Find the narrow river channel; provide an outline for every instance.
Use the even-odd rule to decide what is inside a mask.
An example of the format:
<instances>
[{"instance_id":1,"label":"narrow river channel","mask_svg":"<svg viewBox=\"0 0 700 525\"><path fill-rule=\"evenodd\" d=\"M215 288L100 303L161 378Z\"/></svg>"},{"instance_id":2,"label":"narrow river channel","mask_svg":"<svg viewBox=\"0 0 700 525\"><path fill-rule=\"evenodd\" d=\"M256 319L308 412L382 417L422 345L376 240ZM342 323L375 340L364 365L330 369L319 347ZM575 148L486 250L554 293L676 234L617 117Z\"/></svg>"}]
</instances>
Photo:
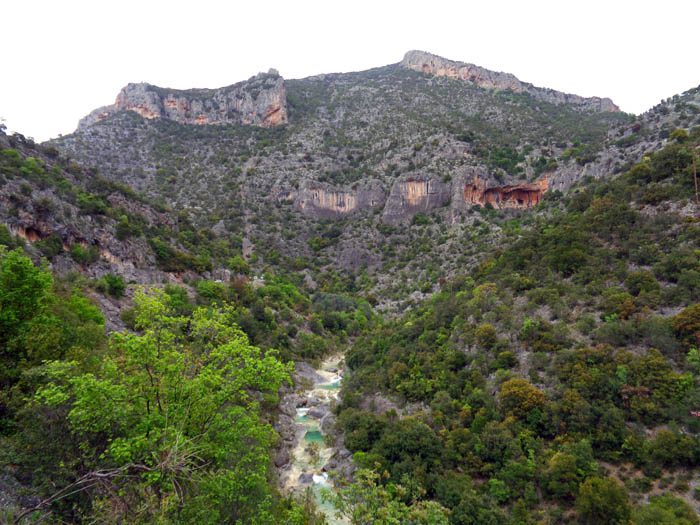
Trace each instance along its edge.
<instances>
[{"instance_id":1,"label":"narrow river channel","mask_svg":"<svg viewBox=\"0 0 700 525\"><path fill-rule=\"evenodd\" d=\"M340 520L335 517L335 507L322 501L321 489L332 489L332 481L324 467L335 450L323 439L329 428L321 423L325 417L331 417L331 402L337 398L342 378L342 355L335 355L322 362L320 367L315 370L317 376L312 387L302 394L298 401L294 420L299 438L292 452L291 470L286 474L287 488L300 493L310 486L318 506L327 517L329 525L347 524L347 520Z\"/></svg>"}]
</instances>

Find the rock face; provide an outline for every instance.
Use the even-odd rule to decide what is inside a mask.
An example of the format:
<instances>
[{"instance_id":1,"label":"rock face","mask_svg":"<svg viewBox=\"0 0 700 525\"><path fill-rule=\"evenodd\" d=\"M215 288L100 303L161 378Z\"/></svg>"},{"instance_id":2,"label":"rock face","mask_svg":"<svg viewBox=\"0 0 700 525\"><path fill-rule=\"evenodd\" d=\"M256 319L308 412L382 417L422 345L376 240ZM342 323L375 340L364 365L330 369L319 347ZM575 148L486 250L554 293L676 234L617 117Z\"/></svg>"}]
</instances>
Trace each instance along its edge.
<instances>
[{"instance_id":1,"label":"rock face","mask_svg":"<svg viewBox=\"0 0 700 525\"><path fill-rule=\"evenodd\" d=\"M338 189L324 183L308 181L299 191L281 194L278 199L292 201L303 214L316 218L325 219L336 219L361 210L378 206L384 203L385 194L380 187L367 185L352 190Z\"/></svg>"},{"instance_id":2,"label":"rock face","mask_svg":"<svg viewBox=\"0 0 700 525\"><path fill-rule=\"evenodd\" d=\"M227 123L246 124L267 127L276 126L287 122L287 109L286 92L283 79L276 71L271 70L266 74L262 73L244 82L217 89L198 89L182 90L166 89L144 83L131 83L122 89L113 105L98 108L82 119L78 125L78 129L84 129L121 110L133 111L148 119L163 118L186 124L223 124Z\"/></svg>"},{"instance_id":3,"label":"rock face","mask_svg":"<svg viewBox=\"0 0 700 525\"><path fill-rule=\"evenodd\" d=\"M532 207L538 204L542 199L548 188L548 182L547 177L543 177L531 185L519 184L521 185L488 186L484 180L478 177L474 177L471 181L467 182L464 186L464 199L466 203L473 205L475 204L484 205L489 202L494 208L501 209L524 209Z\"/></svg>"},{"instance_id":4,"label":"rock face","mask_svg":"<svg viewBox=\"0 0 700 525\"><path fill-rule=\"evenodd\" d=\"M413 176L394 183L389 196L386 202L382 218L385 223L392 224L398 224L411 219L419 212L427 213L448 203L450 198L450 186L434 178L422 176Z\"/></svg>"},{"instance_id":5,"label":"rock face","mask_svg":"<svg viewBox=\"0 0 700 525\"><path fill-rule=\"evenodd\" d=\"M570 104L584 110L589 110L601 112L620 112L619 108L608 98L593 97L587 98L550 89L536 87L531 84L523 82L513 75L508 73L496 72L471 64L449 60L426 52L416 50L407 52L401 63L403 67L432 75L464 80L482 87L530 94L533 98L555 104Z\"/></svg>"},{"instance_id":6,"label":"rock face","mask_svg":"<svg viewBox=\"0 0 700 525\"><path fill-rule=\"evenodd\" d=\"M0 221L12 234L25 240L31 253L39 251L31 245L47 240L61 248L51 261L51 269L60 274L79 270L89 277L98 278L108 273L120 275L126 280L140 283L159 282L176 282L178 277L157 269L154 254L145 236L134 235L122 239L118 234L118 221L101 210L81 207L79 201L56 185L42 184L35 178L14 177L0 186ZM74 188L75 193L86 192L87 188L103 184L88 170L84 170L77 165L70 168L60 159L47 155L43 147L0 134L0 149L13 148L24 158L32 158L55 176L61 178L62 184ZM157 210L146 201L134 198L131 194L120 192L117 186L92 197L113 209L140 219L146 228L177 229L177 219L167 212ZM78 245L85 250L92 250L97 259L89 263L79 263L71 257L70 250ZM24 189L32 198L19 198Z\"/></svg>"}]
</instances>

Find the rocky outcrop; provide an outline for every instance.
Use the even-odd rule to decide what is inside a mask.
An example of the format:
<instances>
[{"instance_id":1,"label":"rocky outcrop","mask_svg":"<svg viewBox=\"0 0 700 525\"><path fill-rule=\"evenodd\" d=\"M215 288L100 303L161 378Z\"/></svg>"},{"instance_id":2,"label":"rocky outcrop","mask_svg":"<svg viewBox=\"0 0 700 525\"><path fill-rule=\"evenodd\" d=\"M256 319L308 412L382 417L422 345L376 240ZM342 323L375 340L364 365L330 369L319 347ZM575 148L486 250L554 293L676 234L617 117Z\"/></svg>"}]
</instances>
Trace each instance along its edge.
<instances>
[{"instance_id":1,"label":"rocky outcrop","mask_svg":"<svg viewBox=\"0 0 700 525\"><path fill-rule=\"evenodd\" d=\"M450 185L437 179L425 176L411 176L394 183L389 196L386 202L382 218L383 222L390 224L398 224L409 221L419 212L427 213L432 210L448 203L450 199Z\"/></svg>"},{"instance_id":2,"label":"rocky outcrop","mask_svg":"<svg viewBox=\"0 0 700 525\"><path fill-rule=\"evenodd\" d=\"M619 108L608 98L593 97L587 98L550 89L536 87L531 84L523 82L513 75L508 73L496 72L468 63L453 61L425 52L416 50L407 52L401 63L403 67L432 75L464 80L484 88L490 88L500 90L508 90L518 93L527 93L536 99L555 104L569 104L581 109L602 112L620 112Z\"/></svg>"},{"instance_id":3,"label":"rocky outcrop","mask_svg":"<svg viewBox=\"0 0 700 525\"><path fill-rule=\"evenodd\" d=\"M322 219L334 219L341 218L349 214L381 205L384 201L385 194L379 186L365 185L352 190L338 189L324 183L316 182L308 182L295 192L285 192L277 196L279 200L292 201L297 208L305 215Z\"/></svg>"},{"instance_id":4,"label":"rocky outcrop","mask_svg":"<svg viewBox=\"0 0 700 525\"><path fill-rule=\"evenodd\" d=\"M133 111L148 119L163 118L172 120L185 124L247 124L266 127L276 126L287 122L287 105L284 81L274 69L266 74L262 73L244 82L217 89L201 89L179 90L162 88L145 83L129 84L121 90L114 104L96 109L79 122L78 129L84 129L121 110Z\"/></svg>"},{"instance_id":5,"label":"rocky outcrop","mask_svg":"<svg viewBox=\"0 0 700 525\"><path fill-rule=\"evenodd\" d=\"M522 184L514 185L490 186L481 178L475 177L464 185L463 196L465 202L470 205L482 205L491 204L494 208L501 209L524 209L532 207L538 204L542 199L548 188L548 178L544 176L530 185Z\"/></svg>"}]
</instances>

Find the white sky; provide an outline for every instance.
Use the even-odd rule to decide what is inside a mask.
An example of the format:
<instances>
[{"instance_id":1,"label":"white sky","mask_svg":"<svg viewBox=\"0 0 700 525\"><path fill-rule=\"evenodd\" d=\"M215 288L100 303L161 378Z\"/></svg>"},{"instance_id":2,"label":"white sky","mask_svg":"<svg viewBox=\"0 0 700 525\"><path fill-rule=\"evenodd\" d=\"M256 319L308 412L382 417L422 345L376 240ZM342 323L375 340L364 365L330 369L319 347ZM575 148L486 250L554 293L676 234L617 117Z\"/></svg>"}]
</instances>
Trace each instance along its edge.
<instances>
[{"instance_id":1,"label":"white sky","mask_svg":"<svg viewBox=\"0 0 700 525\"><path fill-rule=\"evenodd\" d=\"M664 98L700 85L700 0L654 2L647 0L570 1L506 0L346 1L245 1L108 0L3 0L0 6L0 38L3 44L0 62L0 114L8 128L41 141L74 131L79 119L96 107L113 103L119 90L129 82L146 82L171 88L218 87L233 84L274 66L286 78L298 78L321 73L356 71L398 62L406 51L416 48L497 71L511 72L525 82L585 96L608 96L625 111L641 114Z\"/></svg>"}]
</instances>

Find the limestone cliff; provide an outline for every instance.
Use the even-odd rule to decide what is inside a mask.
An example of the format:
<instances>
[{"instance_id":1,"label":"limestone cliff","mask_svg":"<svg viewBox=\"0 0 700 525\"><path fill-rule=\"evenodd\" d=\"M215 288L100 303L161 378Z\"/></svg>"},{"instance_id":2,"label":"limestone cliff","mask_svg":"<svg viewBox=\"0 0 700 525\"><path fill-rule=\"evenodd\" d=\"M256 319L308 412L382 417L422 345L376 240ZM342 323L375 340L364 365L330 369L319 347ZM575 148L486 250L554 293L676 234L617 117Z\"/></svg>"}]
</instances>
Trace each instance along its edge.
<instances>
[{"instance_id":1,"label":"limestone cliff","mask_svg":"<svg viewBox=\"0 0 700 525\"><path fill-rule=\"evenodd\" d=\"M516 185L488 186L484 180L478 177L475 177L464 185L464 201L468 204L475 205L473 204L485 205L489 202L494 208L501 209L524 209L532 207L538 204L542 199L548 188L548 180L545 175L531 185L521 184Z\"/></svg>"},{"instance_id":2,"label":"limestone cliff","mask_svg":"<svg viewBox=\"0 0 700 525\"><path fill-rule=\"evenodd\" d=\"M555 104L569 104L584 110L589 110L601 112L620 112L619 108L608 98L593 97L587 98L550 89L540 88L521 81L512 74L492 71L472 64L449 60L426 52L416 50L407 52L401 63L403 67L432 75L464 80L485 88L491 88L501 90L508 90L518 93L527 93L536 99Z\"/></svg>"},{"instance_id":3,"label":"limestone cliff","mask_svg":"<svg viewBox=\"0 0 700 525\"><path fill-rule=\"evenodd\" d=\"M306 183L296 192L288 192L278 195L279 200L292 201L297 208L305 215L322 219L334 219L341 218L349 214L380 205L384 202L384 193L379 186L364 185L353 190L338 189L324 183L310 181Z\"/></svg>"},{"instance_id":4,"label":"limestone cliff","mask_svg":"<svg viewBox=\"0 0 700 525\"><path fill-rule=\"evenodd\" d=\"M283 79L276 71L272 70L266 74L260 74L244 82L217 89L201 89L179 90L162 88L145 83L129 84L121 90L114 104L96 109L79 122L78 129L83 129L90 126L112 114L121 110L133 111L148 119L164 118L187 124L221 124L230 123L247 124L266 127L276 126L287 122L287 109L286 92Z\"/></svg>"},{"instance_id":5,"label":"limestone cliff","mask_svg":"<svg viewBox=\"0 0 700 525\"><path fill-rule=\"evenodd\" d=\"M423 176L411 176L394 183L389 196L386 202L382 218L383 222L390 224L398 224L408 221L419 212L429 212L448 203L450 199L450 186L435 178Z\"/></svg>"}]
</instances>

